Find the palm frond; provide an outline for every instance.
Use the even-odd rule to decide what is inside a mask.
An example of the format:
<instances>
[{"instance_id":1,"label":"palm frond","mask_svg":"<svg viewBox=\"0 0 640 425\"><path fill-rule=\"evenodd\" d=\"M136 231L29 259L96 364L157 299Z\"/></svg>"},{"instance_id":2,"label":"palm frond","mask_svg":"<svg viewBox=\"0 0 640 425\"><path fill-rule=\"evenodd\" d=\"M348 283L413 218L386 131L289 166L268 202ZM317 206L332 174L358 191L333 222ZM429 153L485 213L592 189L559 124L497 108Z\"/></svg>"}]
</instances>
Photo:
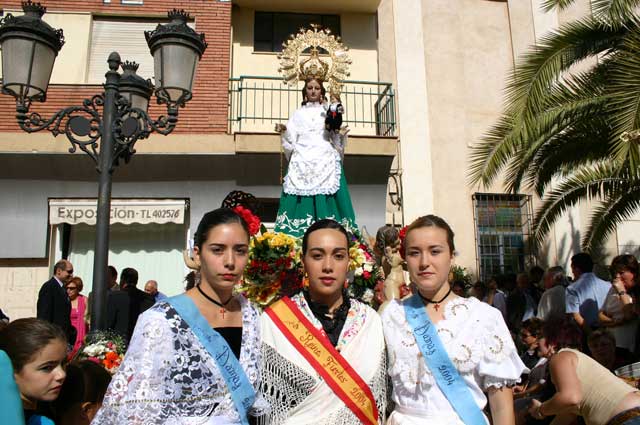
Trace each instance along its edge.
<instances>
[{"instance_id":1,"label":"palm frond","mask_svg":"<svg viewBox=\"0 0 640 425\"><path fill-rule=\"evenodd\" d=\"M604 68L609 65L606 61L589 72L576 75L575 79L556 82L549 95L548 107L525 125L520 126L520 132L516 132L511 126L510 117L504 116L490 131L484 138L471 147L469 180L472 184L480 182L487 187L494 179L508 164L508 174L506 180L507 192L518 192L523 176L535 172L530 166L537 150L553 137L563 131L575 121L591 121L599 116L607 102L607 98L603 96Z\"/></svg>"},{"instance_id":2,"label":"palm frond","mask_svg":"<svg viewBox=\"0 0 640 425\"><path fill-rule=\"evenodd\" d=\"M634 18L636 12L636 8L640 5L640 0L592 0L591 3L593 15L598 19L609 22L613 25L624 25L629 20Z\"/></svg>"},{"instance_id":3,"label":"palm frond","mask_svg":"<svg viewBox=\"0 0 640 425\"><path fill-rule=\"evenodd\" d=\"M638 211L640 211L640 181L636 180L633 184L623 186L614 193L610 194L593 212L591 216L590 221L582 241L583 250L588 252L596 247L601 245L611 233L615 231L617 226L625 220L630 218Z\"/></svg>"},{"instance_id":4,"label":"palm frond","mask_svg":"<svg viewBox=\"0 0 640 425\"><path fill-rule=\"evenodd\" d=\"M592 166L601 161L608 159L610 148L609 142L610 128L605 120L600 116L590 120L585 120L576 124L566 131L555 136L546 143L537 151L536 156L531 163L530 168L531 172L527 177L524 183L527 188L533 188L540 198L544 195L547 188L554 178L566 177L582 166Z\"/></svg>"},{"instance_id":5,"label":"palm frond","mask_svg":"<svg viewBox=\"0 0 640 425\"><path fill-rule=\"evenodd\" d=\"M617 176L617 167L609 163L605 163L590 167L582 167L573 175L567 178L554 189L545 195L545 200L536 213L533 226L533 237L536 242L541 243L553 223L569 208L575 205L582 200L599 197L602 192L611 193L627 182L625 178Z\"/></svg>"},{"instance_id":6,"label":"palm frond","mask_svg":"<svg viewBox=\"0 0 640 425\"><path fill-rule=\"evenodd\" d=\"M610 81L607 87L607 92L610 98L608 115L609 113L614 131L612 135L612 154L619 162L628 164L630 170L640 170L640 148L639 137L624 137L630 133L637 132L640 128L640 31L636 29L628 34L623 40L616 55L616 59L610 69Z\"/></svg>"},{"instance_id":7,"label":"palm frond","mask_svg":"<svg viewBox=\"0 0 640 425\"><path fill-rule=\"evenodd\" d=\"M546 97L550 89L563 73L571 67L585 59L608 51L615 47L626 32L624 29L614 29L609 25L590 18L584 19L566 24L557 31L547 35L523 57L509 81L506 88L506 113L514 117L514 122L517 126L519 120L530 120L540 111L544 109Z\"/></svg>"},{"instance_id":8,"label":"palm frond","mask_svg":"<svg viewBox=\"0 0 640 425\"><path fill-rule=\"evenodd\" d=\"M567 8L573 3L576 1L574 0L545 0L542 4L541 6L542 10L546 12L550 11L555 8L558 8L559 10L563 10Z\"/></svg>"}]
</instances>

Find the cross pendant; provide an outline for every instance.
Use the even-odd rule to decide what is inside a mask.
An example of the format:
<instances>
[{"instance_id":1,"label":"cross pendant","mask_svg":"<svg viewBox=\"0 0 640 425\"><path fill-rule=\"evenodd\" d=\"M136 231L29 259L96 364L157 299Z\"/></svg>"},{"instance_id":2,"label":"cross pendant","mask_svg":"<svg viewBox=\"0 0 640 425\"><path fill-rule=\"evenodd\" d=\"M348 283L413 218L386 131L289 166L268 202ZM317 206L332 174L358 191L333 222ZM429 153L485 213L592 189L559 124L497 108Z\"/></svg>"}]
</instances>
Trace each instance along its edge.
<instances>
[{"instance_id":1,"label":"cross pendant","mask_svg":"<svg viewBox=\"0 0 640 425\"><path fill-rule=\"evenodd\" d=\"M438 311L440 306L439 303L435 303L434 306L435 310Z\"/></svg>"},{"instance_id":2,"label":"cross pendant","mask_svg":"<svg viewBox=\"0 0 640 425\"><path fill-rule=\"evenodd\" d=\"M221 308L220 311L220 313L222 314L222 318L224 321L225 316L225 312L226 312L225 308Z\"/></svg>"}]
</instances>

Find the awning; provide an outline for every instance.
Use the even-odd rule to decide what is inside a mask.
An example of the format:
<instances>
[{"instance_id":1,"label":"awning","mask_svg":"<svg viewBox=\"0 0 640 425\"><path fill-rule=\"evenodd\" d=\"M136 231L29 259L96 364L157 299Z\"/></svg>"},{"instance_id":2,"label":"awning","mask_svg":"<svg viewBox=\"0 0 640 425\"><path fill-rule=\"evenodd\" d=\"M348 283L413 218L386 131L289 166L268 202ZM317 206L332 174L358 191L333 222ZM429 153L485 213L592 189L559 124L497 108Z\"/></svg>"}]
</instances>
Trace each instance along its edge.
<instances>
[{"instance_id":1,"label":"awning","mask_svg":"<svg viewBox=\"0 0 640 425\"><path fill-rule=\"evenodd\" d=\"M180 224L184 223L185 211L187 203L185 199L112 199L111 203L110 218L111 223L131 224L135 223L144 224L158 224L173 223ZM73 225L82 223L92 225L96 224L97 199L49 199L49 221L51 225L67 223Z\"/></svg>"}]
</instances>

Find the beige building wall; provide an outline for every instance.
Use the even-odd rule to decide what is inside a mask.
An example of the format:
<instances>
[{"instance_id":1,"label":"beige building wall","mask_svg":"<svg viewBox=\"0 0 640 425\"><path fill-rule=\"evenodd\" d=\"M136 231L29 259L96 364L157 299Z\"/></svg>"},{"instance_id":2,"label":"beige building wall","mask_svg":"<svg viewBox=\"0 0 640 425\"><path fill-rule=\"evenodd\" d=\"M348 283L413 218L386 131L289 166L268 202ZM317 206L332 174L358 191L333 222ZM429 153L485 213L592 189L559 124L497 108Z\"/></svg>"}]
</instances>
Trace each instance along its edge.
<instances>
[{"instance_id":1,"label":"beige building wall","mask_svg":"<svg viewBox=\"0 0 640 425\"><path fill-rule=\"evenodd\" d=\"M0 307L5 314L12 320L23 318L36 316L36 303L39 290L43 283L50 279L49 268L47 265L41 265L41 260L28 261L16 260L4 260L0 265Z\"/></svg>"},{"instance_id":2,"label":"beige building wall","mask_svg":"<svg viewBox=\"0 0 640 425\"><path fill-rule=\"evenodd\" d=\"M400 153L396 159L400 165L404 190L404 218L406 224L421 214L434 213L446 218L456 232L457 262L476 273L476 244L472 196L474 192L503 193L503 182L499 179L490 187L469 187L467 178L469 148L490 129L502 112L507 79L521 55L540 38L559 25L590 12L588 0L581 0L565 11L542 12L540 0L509 0L504 2L469 0L382 0L378 10L379 36L379 71L382 78L394 82L397 89ZM550 234L540 253L542 265L568 265L569 257L579 250L580 237L593 205L582 205L573 209L561 219ZM615 236L605 246L605 262L617 249ZM534 210L541 201L532 196Z\"/></svg>"},{"instance_id":3,"label":"beige building wall","mask_svg":"<svg viewBox=\"0 0 640 425\"><path fill-rule=\"evenodd\" d=\"M275 77L279 80L249 79L243 80L243 104L246 109L244 116L281 116L284 121L299 105L299 100L294 96L276 91L285 87L279 78L277 53L267 52L255 52L253 47L254 33L254 8L233 7L232 16L232 62L231 77L235 78L252 76L263 77ZM352 62L349 80L372 82L378 82L378 56L376 38L376 16L371 13L340 13L341 38L348 47ZM362 120L362 111L364 111L364 120L371 121L375 119L367 102L371 98L358 95L350 95L346 92L368 93L370 89L376 91L376 86L365 84L353 84L345 87L343 97L347 105L346 118L358 111L361 115L356 118ZM242 123L241 132L273 132L274 122L262 120L247 120ZM351 125L351 134L364 135L375 135L375 127L371 125L357 125ZM302 83L298 83L298 89L302 89ZM329 10L322 13L334 13ZM233 132L239 130L232 127ZM286 10L291 13L296 10Z\"/></svg>"}]
</instances>

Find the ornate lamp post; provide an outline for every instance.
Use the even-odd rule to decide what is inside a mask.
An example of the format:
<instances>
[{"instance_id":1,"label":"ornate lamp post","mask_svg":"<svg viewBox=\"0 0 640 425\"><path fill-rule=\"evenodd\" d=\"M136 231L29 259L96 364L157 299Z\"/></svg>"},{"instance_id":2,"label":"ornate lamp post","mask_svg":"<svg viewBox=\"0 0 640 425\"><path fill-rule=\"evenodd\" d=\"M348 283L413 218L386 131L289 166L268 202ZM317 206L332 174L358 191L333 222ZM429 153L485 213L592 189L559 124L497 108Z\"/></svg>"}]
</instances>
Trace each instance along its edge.
<instances>
[{"instance_id":1,"label":"ornate lamp post","mask_svg":"<svg viewBox=\"0 0 640 425\"><path fill-rule=\"evenodd\" d=\"M138 65L133 62L122 62L118 53L114 52L109 55L104 92L83 101L82 105L72 106L59 110L51 118L45 118L36 112L28 113L32 102L44 102L55 58L64 43L63 30L55 30L41 19L47 9L40 4L29 0L21 3L25 14L21 16L6 15L0 22L0 43L2 47L3 80L2 93L12 95L16 100L16 118L21 129L29 133L47 129L55 136L64 132L71 145L69 152L74 153L78 148L91 157L99 174L99 189L97 207L96 238L93 277L92 329L104 329L106 318L107 274L112 173L122 158L126 164L135 152L134 145L138 140L147 138L154 131L164 135L171 133L177 124L178 109L191 99L193 83L197 64L207 46L204 34L198 34L186 24L189 17L185 11L175 9L168 14L171 21L145 34L154 62L156 80L155 95L159 104L166 104L168 115L153 119L148 116L147 109L154 88L150 80L146 80L136 74ZM124 73L117 72L121 66Z\"/></svg>"}]
</instances>

